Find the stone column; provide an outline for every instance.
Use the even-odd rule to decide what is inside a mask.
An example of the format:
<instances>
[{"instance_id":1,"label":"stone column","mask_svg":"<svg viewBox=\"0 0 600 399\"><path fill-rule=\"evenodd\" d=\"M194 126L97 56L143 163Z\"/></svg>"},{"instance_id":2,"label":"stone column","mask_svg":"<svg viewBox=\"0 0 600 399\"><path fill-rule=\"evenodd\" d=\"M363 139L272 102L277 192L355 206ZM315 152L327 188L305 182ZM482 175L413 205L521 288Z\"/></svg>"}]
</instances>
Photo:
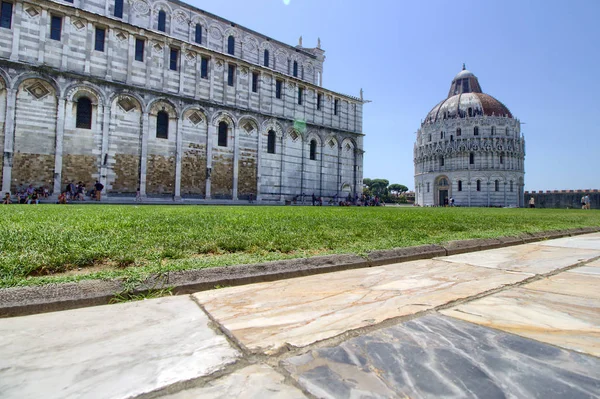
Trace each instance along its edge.
<instances>
[{"instance_id":1,"label":"stone column","mask_svg":"<svg viewBox=\"0 0 600 399\"><path fill-rule=\"evenodd\" d=\"M112 30L108 27L106 29L105 37L106 35L105 41L105 45L106 59L107 65L105 78L108 80L112 80L112 67L113 51L112 40L110 39Z\"/></svg>"},{"instance_id":2,"label":"stone column","mask_svg":"<svg viewBox=\"0 0 600 399\"><path fill-rule=\"evenodd\" d=\"M65 107L66 99L58 96L58 105L56 125L56 133L55 156L54 179L53 196L57 196L61 192L62 178L62 169L63 147L63 142L65 122ZM70 100L68 103L73 104Z\"/></svg>"},{"instance_id":3,"label":"stone column","mask_svg":"<svg viewBox=\"0 0 600 399\"><path fill-rule=\"evenodd\" d=\"M183 94L184 86L184 82L185 78L184 69L185 56L184 55L186 50L186 46L182 44L179 56L179 66L178 70L179 76L179 94Z\"/></svg>"},{"instance_id":4,"label":"stone column","mask_svg":"<svg viewBox=\"0 0 600 399\"><path fill-rule=\"evenodd\" d=\"M238 197L238 187L239 165L239 139L241 131L240 127L238 126L234 128L234 135L233 139L234 143L233 166L233 184L232 199L237 201Z\"/></svg>"},{"instance_id":5,"label":"stone column","mask_svg":"<svg viewBox=\"0 0 600 399\"><path fill-rule=\"evenodd\" d=\"M91 64L91 56L93 45L94 38L93 34L94 30L94 26L92 22L88 22L87 27L87 31L86 38L87 36L86 44L86 48L84 66L84 74L90 74Z\"/></svg>"},{"instance_id":6,"label":"stone column","mask_svg":"<svg viewBox=\"0 0 600 399\"><path fill-rule=\"evenodd\" d=\"M16 2L12 28L13 30L13 36L11 53L10 58L11 61L18 61L19 57L20 30L22 17L22 2Z\"/></svg>"},{"instance_id":7,"label":"stone column","mask_svg":"<svg viewBox=\"0 0 600 399\"><path fill-rule=\"evenodd\" d=\"M337 178L337 182L336 193L338 198L340 197L341 193L341 188L342 178L341 174L342 156L342 147L341 143L338 138L338 159Z\"/></svg>"},{"instance_id":8,"label":"stone column","mask_svg":"<svg viewBox=\"0 0 600 399\"><path fill-rule=\"evenodd\" d=\"M38 59L38 64L43 64L44 62L45 48L45 44L47 39L46 35L49 29L44 28L40 28L39 33ZM46 8L42 8L42 12L40 18L40 27L46 27L48 24L48 12Z\"/></svg>"},{"instance_id":9,"label":"stone column","mask_svg":"<svg viewBox=\"0 0 600 399\"><path fill-rule=\"evenodd\" d=\"M181 189L182 155L183 140L182 123L182 118L178 118L177 121L176 144L176 150L175 185L175 200L181 200Z\"/></svg>"},{"instance_id":10,"label":"stone column","mask_svg":"<svg viewBox=\"0 0 600 399\"><path fill-rule=\"evenodd\" d=\"M261 201L262 198L261 193L261 182L262 160L262 146L263 134L259 126L257 141L257 149L256 180L256 201Z\"/></svg>"},{"instance_id":11,"label":"stone column","mask_svg":"<svg viewBox=\"0 0 600 399\"><path fill-rule=\"evenodd\" d=\"M100 174L99 181L104 185L106 194L108 192L107 181L107 175L108 167L107 163L108 157L109 131L111 116L111 104L106 104L102 107L103 109L102 139L101 161ZM98 116L101 114L98 112ZM100 105L98 108L100 109Z\"/></svg>"},{"instance_id":12,"label":"stone column","mask_svg":"<svg viewBox=\"0 0 600 399\"><path fill-rule=\"evenodd\" d=\"M284 169L285 147L285 134L283 134L281 140L281 147L280 168L280 185L279 183L280 189L280 202L284 203L285 199L283 191L283 181Z\"/></svg>"},{"instance_id":13,"label":"stone column","mask_svg":"<svg viewBox=\"0 0 600 399\"><path fill-rule=\"evenodd\" d=\"M209 59L209 63L208 67L209 71L208 71L210 78L209 97L212 102L214 98L214 80L215 68L214 57L210 57Z\"/></svg>"},{"instance_id":14,"label":"stone column","mask_svg":"<svg viewBox=\"0 0 600 399\"><path fill-rule=\"evenodd\" d=\"M7 99L5 119L4 155L3 160L2 193L11 192L11 187L12 171L14 148L15 121L16 99L16 90L7 88Z\"/></svg>"},{"instance_id":15,"label":"stone column","mask_svg":"<svg viewBox=\"0 0 600 399\"><path fill-rule=\"evenodd\" d=\"M70 16L66 15L63 19L62 34L60 44L61 42L62 53L61 66L62 70L68 70L69 50L69 46L68 46L71 27ZM110 70L110 66L108 69Z\"/></svg>"},{"instance_id":16,"label":"stone column","mask_svg":"<svg viewBox=\"0 0 600 399\"><path fill-rule=\"evenodd\" d=\"M210 200L211 196L211 182L212 160L212 153L213 141L217 131L217 127L212 124L208 124L207 150L206 163L207 167L206 176L206 188L205 190L206 194L205 198Z\"/></svg>"},{"instance_id":17,"label":"stone column","mask_svg":"<svg viewBox=\"0 0 600 399\"><path fill-rule=\"evenodd\" d=\"M149 116L148 112L144 111L142 115L141 127L142 131L141 149L140 164L140 180L139 182L140 194L142 197L146 197L146 186L147 164L148 143L149 139Z\"/></svg>"},{"instance_id":18,"label":"stone column","mask_svg":"<svg viewBox=\"0 0 600 399\"><path fill-rule=\"evenodd\" d=\"M127 71L128 71L126 79L126 83L130 85L132 82L133 62L135 55L135 36L131 34L130 34L128 38L128 52Z\"/></svg>"}]
</instances>

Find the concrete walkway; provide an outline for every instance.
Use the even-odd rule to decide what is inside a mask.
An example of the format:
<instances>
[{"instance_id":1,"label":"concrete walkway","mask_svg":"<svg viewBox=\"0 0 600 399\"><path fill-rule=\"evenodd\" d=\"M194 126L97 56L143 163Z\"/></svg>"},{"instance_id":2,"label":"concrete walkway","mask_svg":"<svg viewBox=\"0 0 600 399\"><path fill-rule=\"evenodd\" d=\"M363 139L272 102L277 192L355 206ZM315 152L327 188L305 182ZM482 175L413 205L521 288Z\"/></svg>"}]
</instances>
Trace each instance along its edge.
<instances>
[{"instance_id":1,"label":"concrete walkway","mask_svg":"<svg viewBox=\"0 0 600 399\"><path fill-rule=\"evenodd\" d=\"M403 263L207 291L189 295L14 318L0 319L0 398L450 398L600 398L600 233L596 233L504 248Z\"/></svg>"}]
</instances>

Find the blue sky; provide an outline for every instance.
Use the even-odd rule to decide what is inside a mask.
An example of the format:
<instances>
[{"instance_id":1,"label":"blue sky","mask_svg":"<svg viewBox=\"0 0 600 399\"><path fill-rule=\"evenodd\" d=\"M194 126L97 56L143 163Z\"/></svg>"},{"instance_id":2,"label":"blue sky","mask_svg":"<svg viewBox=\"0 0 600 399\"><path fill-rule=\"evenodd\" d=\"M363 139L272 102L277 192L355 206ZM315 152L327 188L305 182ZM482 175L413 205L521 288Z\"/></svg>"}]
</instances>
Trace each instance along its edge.
<instances>
[{"instance_id":1,"label":"blue sky","mask_svg":"<svg viewBox=\"0 0 600 399\"><path fill-rule=\"evenodd\" d=\"M319 36L326 55L322 86L343 93L358 96L361 87L371 103L364 106L364 177L382 178L414 188L413 146L416 132L422 120L433 106L446 97L452 79L464 63L478 78L484 92L502 101L523 124L522 131L526 139L525 190L581 189L600 188L598 174L600 145L600 0L562 2L551 0L458 1L348 0L285 0L241 0L214 1L186 0L190 4L291 45L296 45L302 34L304 47L315 47Z\"/></svg>"}]
</instances>

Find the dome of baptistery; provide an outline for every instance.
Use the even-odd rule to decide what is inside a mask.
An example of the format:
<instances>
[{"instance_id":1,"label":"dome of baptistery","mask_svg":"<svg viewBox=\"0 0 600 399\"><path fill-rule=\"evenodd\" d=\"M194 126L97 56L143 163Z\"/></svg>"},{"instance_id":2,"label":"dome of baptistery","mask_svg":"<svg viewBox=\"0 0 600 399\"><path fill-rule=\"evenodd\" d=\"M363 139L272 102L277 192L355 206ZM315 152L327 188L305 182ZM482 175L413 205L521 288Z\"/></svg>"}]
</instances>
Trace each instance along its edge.
<instances>
[{"instance_id":1,"label":"dome of baptistery","mask_svg":"<svg viewBox=\"0 0 600 399\"><path fill-rule=\"evenodd\" d=\"M521 134L520 121L514 117L506 105L490 95L483 93L477 77L463 65L463 69L452 80L447 97L436 105L427 115L418 131L414 151L416 204L423 206L507 206L512 207L523 206L525 141Z\"/></svg>"}]
</instances>

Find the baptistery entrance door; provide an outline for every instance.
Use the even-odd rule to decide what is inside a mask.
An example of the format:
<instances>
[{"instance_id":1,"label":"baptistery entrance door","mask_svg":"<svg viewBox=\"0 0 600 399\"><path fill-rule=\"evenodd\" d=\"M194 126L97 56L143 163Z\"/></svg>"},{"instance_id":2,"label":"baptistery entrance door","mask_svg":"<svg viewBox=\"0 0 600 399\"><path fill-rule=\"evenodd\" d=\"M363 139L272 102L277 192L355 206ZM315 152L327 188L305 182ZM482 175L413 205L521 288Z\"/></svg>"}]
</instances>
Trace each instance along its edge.
<instances>
[{"instance_id":1,"label":"baptistery entrance door","mask_svg":"<svg viewBox=\"0 0 600 399\"><path fill-rule=\"evenodd\" d=\"M448 205L449 199L449 190L450 190L448 178L445 176L441 176L436 179L436 188L437 194L435 198L437 206L441 206Z\"/></svg>"}]
</instances>

